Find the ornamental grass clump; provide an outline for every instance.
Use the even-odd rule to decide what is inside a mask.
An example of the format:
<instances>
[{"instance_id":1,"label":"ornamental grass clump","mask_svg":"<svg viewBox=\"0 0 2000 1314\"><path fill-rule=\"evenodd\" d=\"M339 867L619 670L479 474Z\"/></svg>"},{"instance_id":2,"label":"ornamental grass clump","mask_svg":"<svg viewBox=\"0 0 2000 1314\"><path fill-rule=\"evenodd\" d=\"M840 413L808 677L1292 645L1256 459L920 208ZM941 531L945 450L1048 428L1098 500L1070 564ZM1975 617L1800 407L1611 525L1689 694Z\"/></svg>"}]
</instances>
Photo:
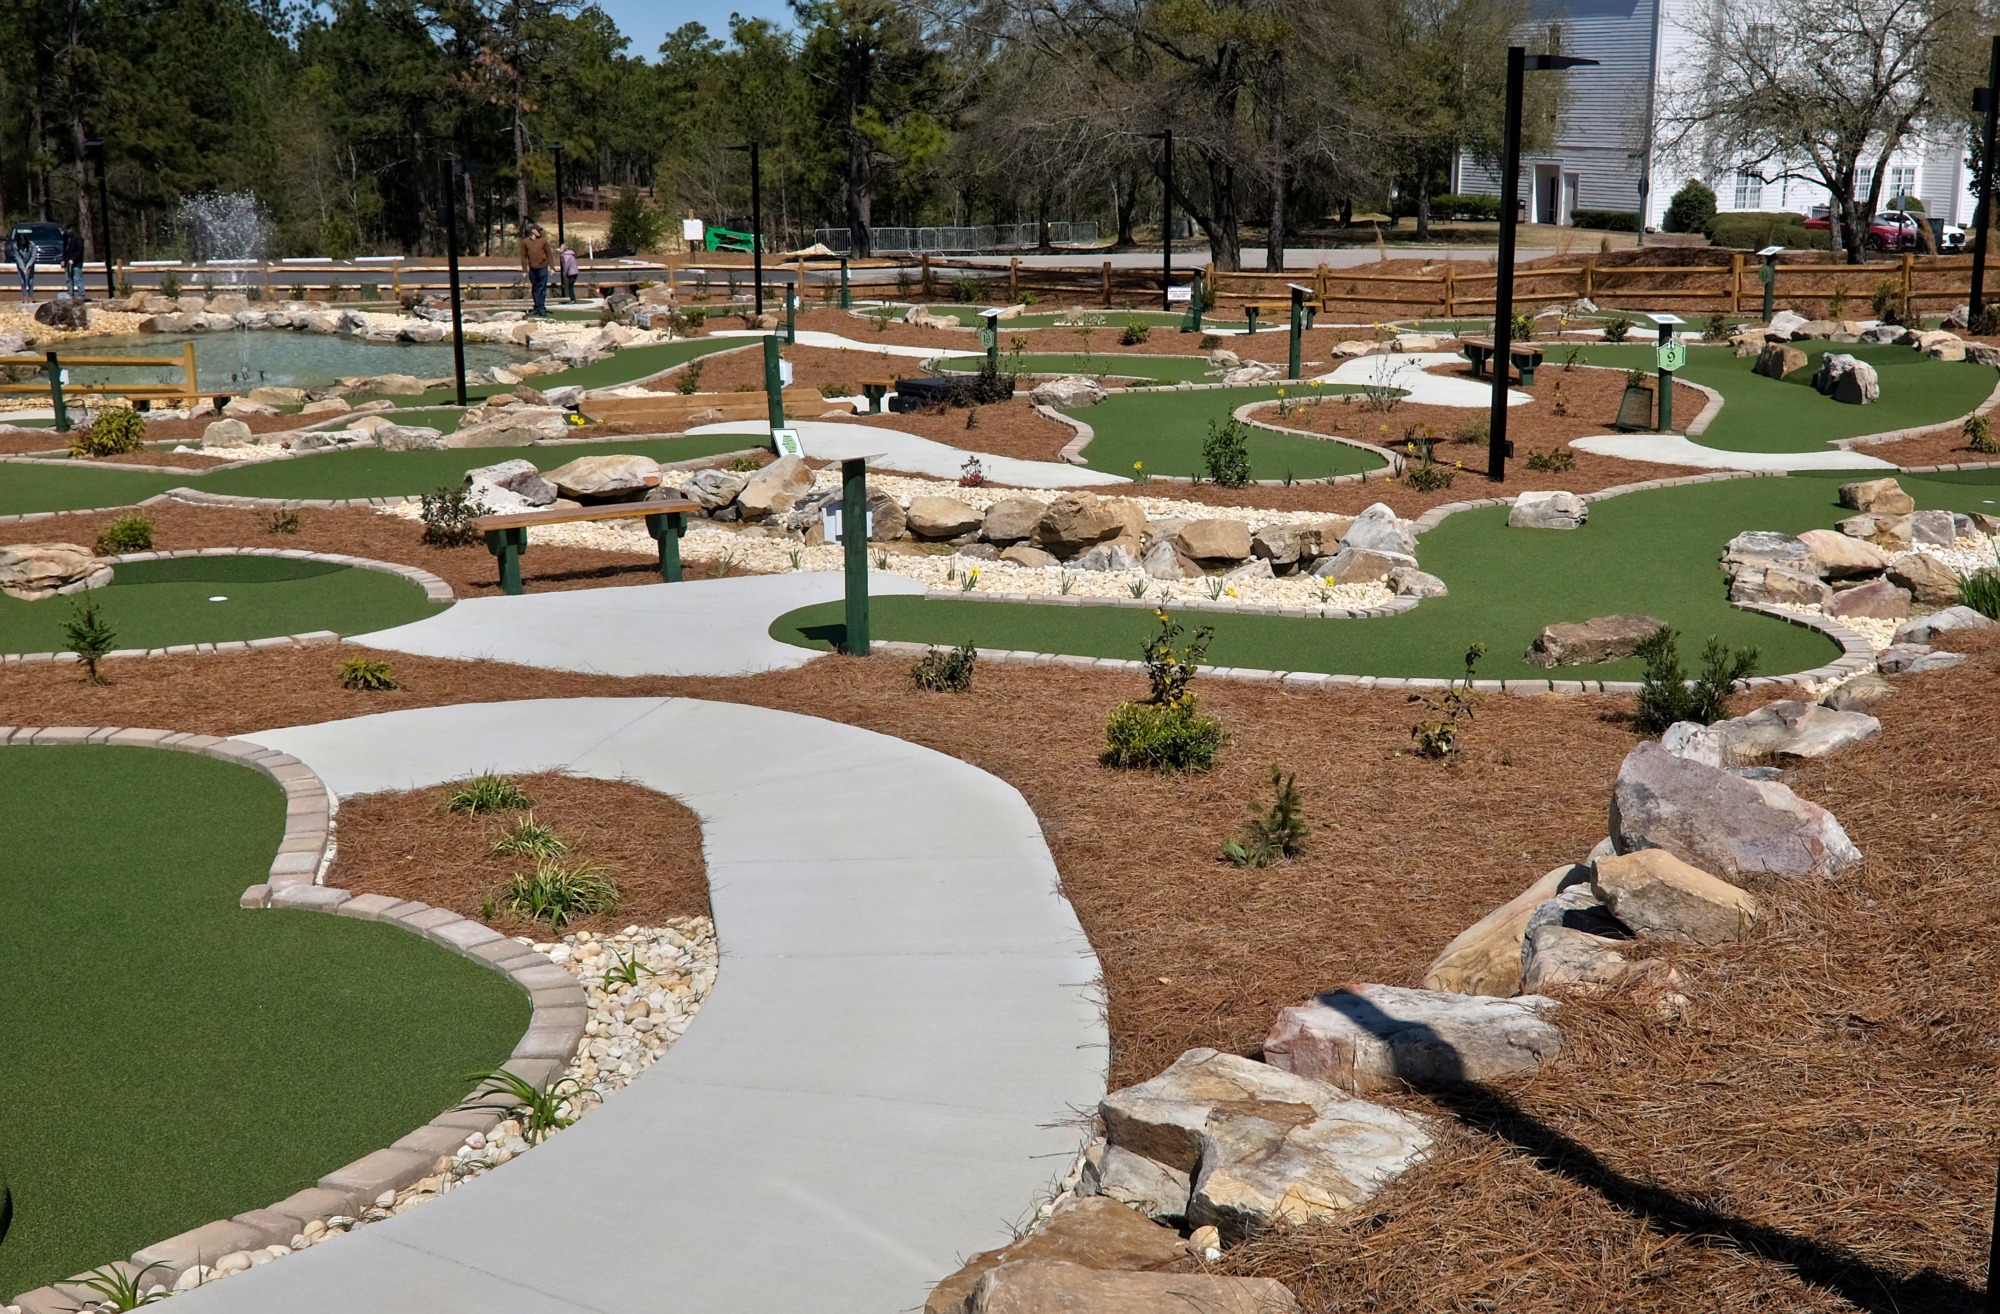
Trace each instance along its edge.
<instances>
[{"instance_id":1,"label":"ornamental grass clump","mask_svg":"<svg viewBox=\"0 0 2000 1314\"><path fill-rule=\"evenodd\" d=\"M530 1145L538 1144L553 1132L571 1126L581 1114L587 1099L601 1099L598 1093L572 1077L567 1077L543 1091L514 1072L502 1068L474 1074L470 1078L483 1085L466 1099L464 1106L483 1110L501 1108L521 1123L523 1139Z\"/></svg>"},{"instance_id":2,"label":"ornamental grass clump","mask_svg":"<svg viewBox=\"0 0 2000 1314\"><path fill-rule=\"evenodd\" d=\"M1238 867L1264 867L1295 856L1302 851L1307 829L1302 813L1302 804L1293 773L1287 773L1274 763L1268 771L1274 801L1267 807L1254 801L1248 804L1251 816L1245 824L1242 839L1225 841L1222 846L1223 859Z\"/></svg>"},{"instance_id":3,"label":"ornamental grass clump","mask_svg":"<svg viewBox=\"0 0 2000 1314\"><path fill-rule=\"evenodd\" d=\"M540 858L533 872L515 874L505 890L500 901L504 909L545 923L559 931L577 917L616 911L620 891L608 868L588 861L566 861L557 857Z\"/></svg>"},{"instance_id":4,"label":"ornamental grass clump","mask_svg":"<svg viewBox=\"0 0 2000 1314\"><path fill-rule=\"evenodd\" d=\"M338 662L337 673L341 685L348 690L370 692L393 691L400 687L388 662L376 659L352 658Z\"/></svg>"},{"instance_id":5,"label":"ornamental grass clump","mask_svg":"<svg viewBox=\"0 0 2000 1314\"><path fill-rule=\"evenodd\" d=\"M971 643L965 643L949 649L930 648L912 667L911 676L917 687L928 691L954 693L969 692L973 685L976 661L976 649Z\"/></svg>"},{"instance_id":6,"label":"ornamental grass clump","mask_svg":"<svg viewBox=\"0 0 2000 1314\"><path fill-rule=\"evenodd\" d=\"M1988 568L1958 577L1957 584L1960 604L1969 607L1990 618L2000 619L2000 572Z\"/></svg>"},{"instance_id":7,"label":"ornamental grass clump","mask_svg":"<svg viewBox=\"0 0 2000 1314\"><path fill-rule=\"evenodd\" d=\"M495 773L487 772L471 778L454 788L447 797L445 806L448 811L471 814L505 811L522 811L533 807L533 802L513 779Z\"/></svg>"},{"instance_id":8,"label":"ornamental grass clump","mask_svg":"<svg viewBox=\"0 0 2000 1314\"><path fill-rule=\"evenodd\" d=\"M1180 641L1185 629L1163 611L1155 611L1160 629L1147 643L1144 655L1152 695L1146 703L1121 703L1109 716L1106 728L1107 746L1100 759L1106 766L1187 772L1208 770L1227 737L1220 720L1201 714L1190 684L1201 665L1213 635L1212 627L1202 626L1185 642Z\"/></svg>"},{"instance_id":9,"label":"ornamental grass clump","mask_svg":"<svg viewBox=\"0 0 2000 1314\"><path fill-rule=\"evenodd\" d=\"M1683 673L1678 650L1678 635L1671 626L1663 626L1639 644L1636 651L1646 664L1635 717L1637 728L1648 735L1659 734L1677 722L1692 721L1706 726L1728 715L1728 697L1737 683L1754 675L1758 661L1758 649L1729 649L1714 635L1705 644L1700 674L1690 682Z\"/></svg>"},{"instance_id":10,"label":"ornamental grass clump","mask_svg":"<svg viewBox=\"0 0 2000 1314\"><path fill-rule=\"evenodd\" d=\"M518 818L492 842L491 851L501 854L528 854L538 859L556 856L570 851L568 843L560 838L553 829L536 821L533 812L529 811L526 816Z\"/></svg>"}]
</instances>

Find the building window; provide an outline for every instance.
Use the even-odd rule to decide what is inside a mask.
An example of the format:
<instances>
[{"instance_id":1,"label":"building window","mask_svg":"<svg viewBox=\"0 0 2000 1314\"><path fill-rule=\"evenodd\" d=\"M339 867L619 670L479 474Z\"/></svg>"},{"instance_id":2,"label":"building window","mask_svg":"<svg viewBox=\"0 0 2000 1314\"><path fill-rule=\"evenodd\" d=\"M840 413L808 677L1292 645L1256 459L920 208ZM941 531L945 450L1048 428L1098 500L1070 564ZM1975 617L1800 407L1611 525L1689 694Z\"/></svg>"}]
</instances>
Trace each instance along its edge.
<instances>
[{"instance_id":1,"label":"building window","mask_svg":"<svg viewBox=\"0 0 2000 1314\"><path fill-rule=\"evenodd\" d=\"M1739 170L1734 177L1734 201L1733 208L1740 211L1752 211L1760 209L1762 205L1763 180L1755 174Z\"/></svg>"},{"instance_id":2,"label":"building window","mask_svg":"<svg viewBox=\"0 0 2000 1314\"><path fill-rule=\"evenodd\" d=\"M1914 166L1894 166L1889 170L1887 189L1884 196L1885 203L1894 205L1905 198L1911 197L1916 189L1916 170Z\"/></svg>"},{"instance_id":3,"label":"building window","mask_svg":"<svg viewBox=\"0 0 2000 1314\"><path fill-rule=\"evenodd\" d=\"M1870 193L1874 177L1874 168L1873 164L1861 165L1857 175L1855 201L1860 202L1865 202Z\"/></svg>"}]
</instances>

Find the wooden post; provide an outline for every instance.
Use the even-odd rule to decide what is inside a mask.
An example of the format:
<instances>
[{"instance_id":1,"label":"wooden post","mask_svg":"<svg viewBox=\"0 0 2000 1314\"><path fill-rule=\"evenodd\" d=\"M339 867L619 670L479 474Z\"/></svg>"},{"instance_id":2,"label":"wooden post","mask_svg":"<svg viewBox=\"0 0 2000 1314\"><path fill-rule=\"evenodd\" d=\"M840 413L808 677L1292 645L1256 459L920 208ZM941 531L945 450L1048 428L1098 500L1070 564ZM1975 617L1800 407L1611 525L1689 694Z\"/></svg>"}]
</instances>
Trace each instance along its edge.
<instances>
[{"instance_id":1,"label":"wooden post","mask_svg":"<svg viewBox=\"0 0 2000 1314\"><path fill-rule=\"evenodd\" d=\"M1901 296L1905 320L1910 319L1911 301L1913 290L1914 253L1906 251L1901 254Z\"/></svg>"},{"instance_id":2,"label":"wooden post","mask_svg":"<svg viewBox=\"0 0 2000 1314\"><path fill-rule=\"evenodd\" d=\"M392 262L391 270L392 274L392 291L399 304L402 296L401 261Z\"/></svg>"},{"instance_id":3,"label":"wooden post","mask_svg":"<svg viewBox=\"0 0 2000 1314\"><path fill-rule=\"evenodd\" d=\"M62 372L57 351L50 350L45 353L45 367L48 378L56 432L65 434L72 430L63 390Z\"/></svg>"},{"instance_id":4,"label":"wooden post","mask_svg":"<svg viewBox=\"0 0 2000 1314\"><path fill-rule=\"evenodd\" d=\"M1729 308L1731 313L1739 313L1741 306L1743 260L1741 253L1732 253L1729 280Z\"/></svg>"},{"instance_id":5,"label":"wooden post","mask_svg":"<svg viewBox=\"0 0 2000 1314\"><path fill-rule=\"evenodd\" d=\"M270 269L270 261L260 262L260 283L262 299L268 302L271 298Z\"/></svg>"},{"instance_id":6,"label":"wooden post","mask_svg":"<svg viewBox=\"0 0 2000 1314\"><path fill-rule=\"evenodd\" d=\"M1443 297L1443 315L1446 320L1455 319L1455 269L1449 262L1442 277Z\"/></svg>"},{"instance_id":7,"label":"wooden post","mask_svg":"<svg viewBox=\"0 0 2000 1314\"><path fill-rule=\"evenodd\" d=\"M1220 289L1216 277L1215 264L1211 261L1205 266L1203 283L1196 293L1204 299L1211 294L1215 297L1219 309L1220 301ZM1197 304L1196 309L1197 313L1196 326L1199 327L1199 313L1204 308Z\"/></svg>"},{"instance_id":8,"label":"wooden post","mask_svg":"<svg viewBox=\"0 0 2000 1314\"><path fill-rule=\"evenodd\" d=\"M1018 257L1010 257L1008 292L1009 305L1019 304L1019 264Z\"/></svg>"},{"instance_id":9,"label":"wooden post","mask_svg":"<svg viewBox=\"0 0 2000 1314\"><path fill-rule=\"evenodd\" d=\"M1328 294L1328 268L1323 262L1316 267L1315 276L1315 298L1324 310Z\"/></svg>"},{"instance_id":10,"label":"wooden post","mask_svg":"<svg viewBox=\"0 0 2000 1314\"><path fill-rule=\"evenodd\" d=\"M1596 267L1594 255L1586 255L1582 262L1582 296L1586 299L1594 300L1595 294L1595 279Z\"/></svg>"},{"instance_id":11,"label":"wooden post","mask_svg":"<svg viewBox=\"0 0 2000 1314\"><path fill-rule=\"evenodd\" d=\"M196 363L195 348L193 341L183 343L183 368L188 407L192 407L198 404L200 397Z\"/></svg>"},{"instance_id":12,"label":"wooden post","mask_svg":"<svg viewBox=\"0 0 2000 1314\"><path fill-rule=\"evenodd\" d=\"M927 298L932 295L932 277L929 253L920 253L921 279L921 286L922 294Z\"/></svg>"},{"instance_id":13,"label":"wooden post","mask_svg":"<svg viewBox=\"0 0 2000 1314\"><path fill-rule=\"evenodd\" d=\"M1112 306L1112 263L1104 260L1101 267L1101 290L1103 307L1109 310Z\"/></svg>"}]
</instances>

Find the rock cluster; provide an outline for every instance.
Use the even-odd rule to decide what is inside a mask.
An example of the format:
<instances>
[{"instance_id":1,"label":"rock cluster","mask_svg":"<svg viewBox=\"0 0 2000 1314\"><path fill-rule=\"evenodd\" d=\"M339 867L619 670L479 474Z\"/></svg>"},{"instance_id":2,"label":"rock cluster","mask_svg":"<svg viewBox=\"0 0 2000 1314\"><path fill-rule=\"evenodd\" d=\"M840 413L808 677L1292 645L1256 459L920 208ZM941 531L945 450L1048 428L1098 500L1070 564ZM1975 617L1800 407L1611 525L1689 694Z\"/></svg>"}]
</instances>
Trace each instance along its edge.
<instances>
[{"instance_id":1,"label":"rock cluster","mask_svg":"<svg viewBox=\"0 0 2000 1314\"><path fill-rule=\"evenodd\" d=\"M1935 359L1952 362L1970 360L1981 364L2000 365L2000 349L1962 338L1950 329L1965 327L1964 317L1947 318L1942 329L1924 331L1891 324L1879 324L1865 328L1857 321L1811 320L1788 310L1774 315L1769 325L1741 327L1730 339L1738 356L1758 355L1755 372L1779 378L1806 364L1803 352L1773 357L1768 352L1789 342L1819 339L1839 343L1904 344ZM1837 400L1850 401L1857 398L1833 393ZM1871 386L1874 372L1870 367L1866 373ZM1833 392L1829 387L1820 387L1821 392Z\"/></svg>"},{"instance_id":2,"label":"rock cluster","mask_svg":"<svg viewBox=\"0 0 2000 1314\"><path fill-rule=\"evenodd\" d=\"M1860 513L1840 521L1834 530L1814 529L1795 536L1769 531L1747 531L1729 541L1722 558L1732 601L1815 607L1832 616L1896 621L1909 616L1913 605L1942 607L1958 600L1957 573L1919 547L1953 549L1961 538L1982 538L1982 531L1972 517L1941 510L1916 510L1913 500L1892 477L1845 484L1840 490L1841 504Z\"/></svg>"},{"instance_id":3,"label":"rock cluster","mask_svg":"<svg viewBox=\"0 0 2000 1314\"><path fill-rule=\"evenodd\" d=\"M38 600L85 587L101 570L106 572L103 582L109 581L108 567L100 564L91 550L80 545L60 542L14 544L0 547L0 594L24 601Z\"/></svg>"}]
</instances>

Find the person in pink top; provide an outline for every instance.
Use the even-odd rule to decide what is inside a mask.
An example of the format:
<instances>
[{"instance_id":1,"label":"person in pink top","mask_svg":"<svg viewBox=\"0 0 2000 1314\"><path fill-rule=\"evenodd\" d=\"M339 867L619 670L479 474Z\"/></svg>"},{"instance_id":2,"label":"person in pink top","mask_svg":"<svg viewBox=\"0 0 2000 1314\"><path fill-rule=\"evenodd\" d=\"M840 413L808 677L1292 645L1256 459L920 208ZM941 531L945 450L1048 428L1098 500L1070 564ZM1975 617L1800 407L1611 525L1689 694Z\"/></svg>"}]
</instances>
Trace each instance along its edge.
<instances>
[{"instance_id":1,"label":"person in pink top","mask_svg":"<svg viewBox=\"0 0 2000 1314\"><path fill-rule=\"evenodd\" d=\"M559 268L564 298L572 304L576 301L576 283L579 271L576 255L571 246L565 242L561 247L559 253Z\"/></svg>"}]
</instances>

